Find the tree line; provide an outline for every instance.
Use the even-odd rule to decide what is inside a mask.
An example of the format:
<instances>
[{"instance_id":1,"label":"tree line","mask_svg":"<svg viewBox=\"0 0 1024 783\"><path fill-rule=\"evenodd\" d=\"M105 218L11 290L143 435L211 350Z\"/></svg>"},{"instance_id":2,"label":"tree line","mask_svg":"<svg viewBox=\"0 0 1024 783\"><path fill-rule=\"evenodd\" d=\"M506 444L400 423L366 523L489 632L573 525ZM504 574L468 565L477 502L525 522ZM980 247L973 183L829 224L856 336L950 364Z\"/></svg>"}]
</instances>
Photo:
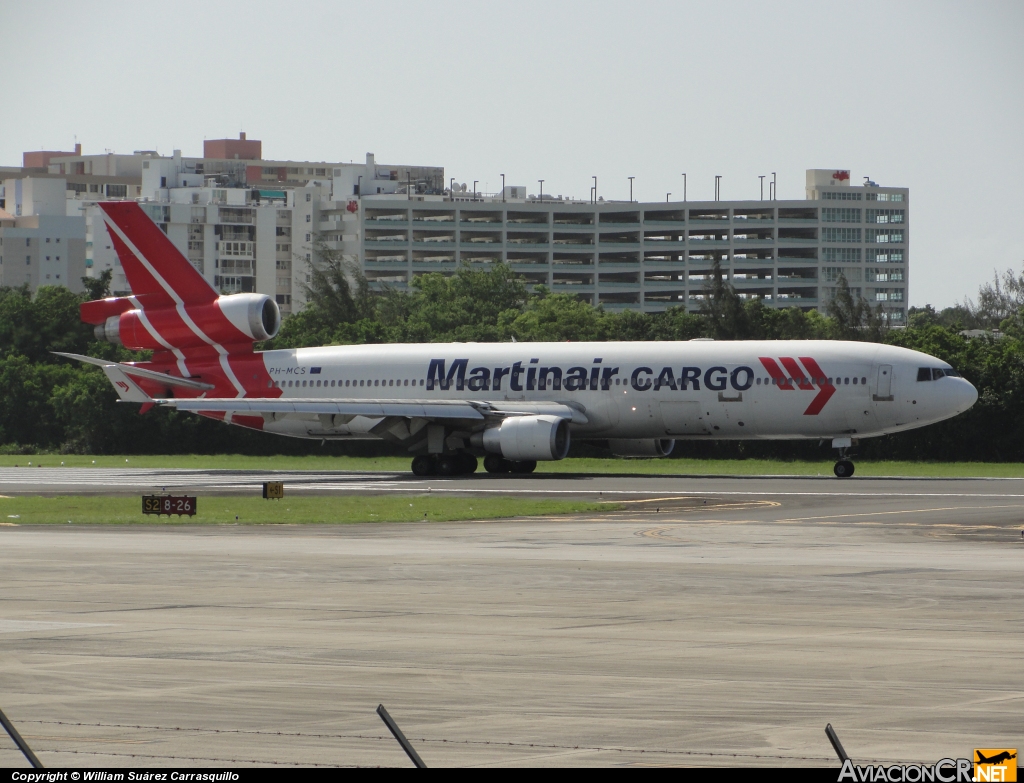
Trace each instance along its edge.
<instances>
[{"instance_id":1,"label":"tree line","mask_svg":"<svg viewBox=\"0 0 1024 783\"><path fill-rule=\"evenodd\" d=\"M979 401L967 414L919 430L864 441L859 448L860 457L939 460L1018 461L1024 457L1024 277L1009 270L981 288L978 297L945 309L911 308L906 328L890 328L880 310L854 296L842 277L826 314L795 308L770 308L758 299L743 299L716 266L697 313L679 307L656 313L604 310L569 294L553 293L542 286L531 288L506 265L464 266L453 275L427 274L414 278L407 290L374 287L327 249L321 266L311 269L305 310L286 319L278 336L257 348L267 349L339 344L407 342L610 341L717 339L840 339L882 342L923 351L949 362L979 389ZM149 358L94 339L91 326L79 323L79 303L109 294L109 275L85 280L87 292L81 296L61 287L40 287L34 296L25 288L0 288L0 453L146 453L349 454L389 453L387 444L316 442L269 436L168 409L154 409L140 416L135 405L121 405L101 371L54 356L53 351L81 353L124 362ZM709 442L677 443L676 456L810 458L831 456L828 445L815 442ZM604 454L600 445L578 444L575 453ZM968 329L988 330L987 336L969 337L961 333Z\"/></svg>"}]
</instances>

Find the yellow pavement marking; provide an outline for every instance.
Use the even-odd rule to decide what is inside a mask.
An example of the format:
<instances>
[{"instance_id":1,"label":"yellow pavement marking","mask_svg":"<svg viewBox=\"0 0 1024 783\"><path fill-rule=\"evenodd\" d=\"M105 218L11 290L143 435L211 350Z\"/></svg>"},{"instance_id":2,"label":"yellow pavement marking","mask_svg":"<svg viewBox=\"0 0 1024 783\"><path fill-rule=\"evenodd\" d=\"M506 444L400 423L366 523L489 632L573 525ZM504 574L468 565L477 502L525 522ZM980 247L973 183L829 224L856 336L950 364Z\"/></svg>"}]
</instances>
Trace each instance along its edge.
<instances>
[{"instance_id":1,"label":"yellow pavement marking","mask_svg":"<svg viewBox=\"0 0 1024 783\"><path fill-rule=\"evenodd\" d=\"M783 523L806 521L863 517L870 517L905 514L910 514L958 510L977 510L978 506L968 507L948 507L871 512L852 514L845 514L799 518L789 518L776 520L776 522ZM984 506L985 509L1010 508L1024 508L1021 504Z\"/></svg>"}]
</instances>

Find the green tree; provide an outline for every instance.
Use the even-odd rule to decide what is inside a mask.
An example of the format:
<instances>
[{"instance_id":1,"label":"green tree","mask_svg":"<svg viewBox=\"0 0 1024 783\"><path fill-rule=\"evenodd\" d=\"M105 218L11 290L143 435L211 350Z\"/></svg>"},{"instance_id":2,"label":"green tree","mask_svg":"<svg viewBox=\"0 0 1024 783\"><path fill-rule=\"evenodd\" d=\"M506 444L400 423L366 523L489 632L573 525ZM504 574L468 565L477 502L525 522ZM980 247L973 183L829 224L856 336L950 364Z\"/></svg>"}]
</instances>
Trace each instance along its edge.
<instances>
[{"instance_id":1,"label":"green tree","mask_svg":"<svg viewBox=\"0 0 1024 783\"><path fill-rule=\"evenodd\" d=\"M485 270L474 269L465 263L453 276L447 277L439 273L432 273L419 276L412 280L408 315L403 327L396 337L408 342L500 341L499 318L507 311L521 312L528 299L525 282L504 263L495 263Z\"/></svg>"},{"instance_id":2,"label":"green tree","mask_svg":"<svg viewBox=\"0 0 1024 783\"><path fill-rule=\"evenodd\" d=\"M84 277L80 278L86 290L85 295L87 301L97 300L109 297L111 294L110 285L112 278L112 269L108 268L100 273L98 278Z\"/></svg>"},{"instance_id":3,"label":"green tree","mask_svg":"<svg viewBox=\"0 0 1024 783\"><path fill-rule=\"evenodd\" d=\"M519 341L583 341L598 340L602 338L602 313L588 303L568 294L548 294L544 289L531 296L523 312L510 308L499 314L498 331L501 340L514 338Z\"/></svg>"},{"instance_id":4,"label":"green tree","mask_svg":"<svg viewBox=\"0 0 1024 783\"><path fill-rule=\"evenodd\" d=\"M726 340L745 339L750 331L750 327L743 301L735 289L724 277L719 260L715 259L711 272L712 280L704 285L704 296L699 309L706 320L709 335L715 339Z\"/></svg>"},{"instance_id":5,"label":"green tree","mask_svg":"<svg viewBox=\"0 0 1024 783\"><path fill-rule=\"evenodd\" d=\"M859 337L858 329L863 319L863 312L859 301L854 298L845 275L840 272L835 291L825 309L832 320L833 335L836 339L853 340Z\"/></svg>"}]
</instances>

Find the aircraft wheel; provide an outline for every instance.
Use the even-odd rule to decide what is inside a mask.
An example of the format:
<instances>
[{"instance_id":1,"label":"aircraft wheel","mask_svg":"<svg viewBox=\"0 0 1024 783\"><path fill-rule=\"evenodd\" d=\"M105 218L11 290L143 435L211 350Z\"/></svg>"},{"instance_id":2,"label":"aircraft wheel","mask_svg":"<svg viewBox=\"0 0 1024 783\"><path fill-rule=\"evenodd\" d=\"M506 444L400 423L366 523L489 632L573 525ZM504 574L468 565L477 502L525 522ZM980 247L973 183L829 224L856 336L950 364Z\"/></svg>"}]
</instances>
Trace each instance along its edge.
<instances>
[{"instance_id":1,"label":"aircraft wheel","mask_svg":"<svg viewBox=\"0 0 1024 783\"><path fill-rule=\"evenodd\" d=\"M537 466L537 462L532 460L528 460L524 461L518 461L512 462L512 472L518 474L528 474L533 473Z\"/></svg>"},{"instance_id":2,"label":"aircraft wheel","mask_svg":"<svg viewBox=\"0 0 1024 783\"><path fill-rule=\"evenodd\" d=\"M509 472L509 463L498 455L490 454L484 457L484 468L488 473L497 474Z\"/></svg>"},{"instance_id":3,"label":"aircraft wheel","mask_svg":"<svg viewBox=\"0 0 1024 783\"><path fill-rule=\"evenodd\" d=\"M439 458L437 464L437 474L441 476L453 476L460 472L460 461L457 455L446 455Z\"/></svg>"},{"instance_id":4,"label":"aircraft wheel","mask_svg":"<svg viewBox=\"0 0 1024 783\"><path fill-rule=\"evenodd\" d=\"M434 459L426 455L421 455L416 457L412 461L412 472L417 476L429 476L434 474L436 468Z\"/></svg>"},{"instance_id":5,"label":"aircraft wheel","mask_svg":"<svg viewBox=\"0 0 1024 783\"><path fill-rule=\"evenodd\" d=\"M459 473L467 475L475 473L478 467L478 462L477 458L470 454L459 454Z\"/></svg>"},{"instance_id":6,"label":"aircraft wheel","mask_svg":"<svg viewBox=\"0 0 1024 783\"><path fill-rule=\"evenodd\" d=\"M846 478L851 477L854 473L855 467L852 461L846 460L844 459L837 462L834 467L834 473L839 478Z\"/></svg>"}]
</instances>

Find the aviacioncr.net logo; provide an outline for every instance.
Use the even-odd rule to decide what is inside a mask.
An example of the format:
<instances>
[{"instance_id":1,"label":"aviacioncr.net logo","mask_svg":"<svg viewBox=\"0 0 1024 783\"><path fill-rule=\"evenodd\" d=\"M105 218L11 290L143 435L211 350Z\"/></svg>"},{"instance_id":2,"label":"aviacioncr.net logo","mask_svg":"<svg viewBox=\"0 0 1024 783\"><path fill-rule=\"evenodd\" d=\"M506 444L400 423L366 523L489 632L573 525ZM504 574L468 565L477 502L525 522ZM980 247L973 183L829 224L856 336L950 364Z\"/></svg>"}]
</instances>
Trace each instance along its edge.
<instances>
[{"instance_id":1,"label":"aviacioncr.net logo","mask_svg":"<svg viewBox=\"0 0 1024 783\"><path fill-rule=\"evenodd\" d=\"M973 765L970 759L962 758L956 759L944 758L932 765L870 765L862 766L856 765L849 759L845 759L838 778L839 783L849 782L858 783L973 783L972 772Z\"/></svg>"}]
</instances>

